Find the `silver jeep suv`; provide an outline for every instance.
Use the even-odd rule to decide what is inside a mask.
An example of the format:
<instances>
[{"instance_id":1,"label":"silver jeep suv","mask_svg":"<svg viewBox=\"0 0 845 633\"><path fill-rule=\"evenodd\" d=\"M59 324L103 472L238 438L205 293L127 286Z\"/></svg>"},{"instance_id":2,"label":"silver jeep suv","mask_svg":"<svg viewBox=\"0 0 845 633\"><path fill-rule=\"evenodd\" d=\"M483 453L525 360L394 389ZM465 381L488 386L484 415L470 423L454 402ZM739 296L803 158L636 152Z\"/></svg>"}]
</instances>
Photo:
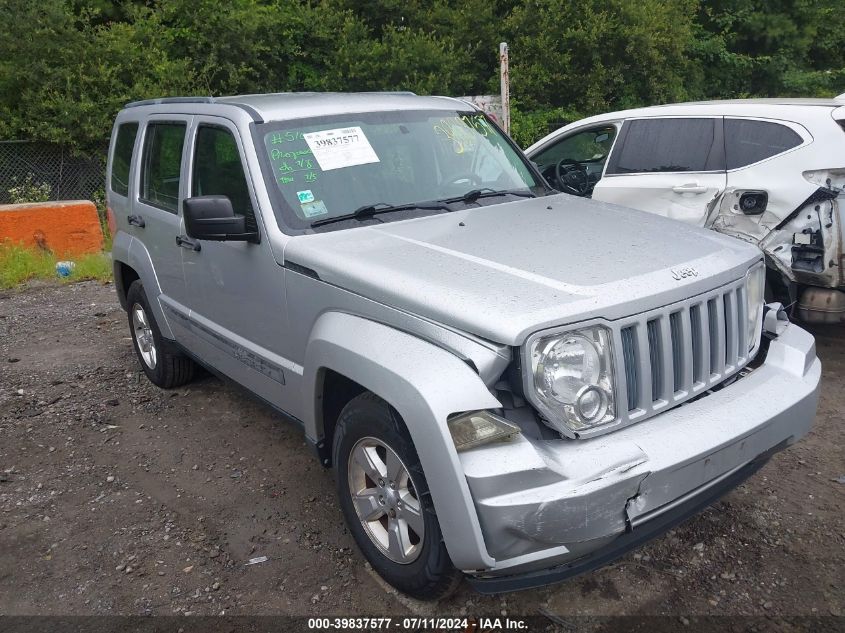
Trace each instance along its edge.
<instances>
[{"instance_id":1,"label":"silver jeep suv","mask_svg":"<svg viewBox=\"0 0 845 633\"><path fill-rule=\"evenodd\" d=\"M107 187L117 294L128 315L135 350L148 379L164 389L186 383L198 363L241 384L302 429L324 467L334 466L341 509L358 546L377 572L401 591L425 600L444 595L464 576L482 593L544 585L599 566L693 514L748 477L773 453L806 434L814 417L821 369L811 335L785 320L778 305L763 306L764 265L758 248L733 239L649 214L551 191L534 166L486 116L461 100L397 93L259 95L218 98L172 98L130 104L117 115L109 153Z\"/></svg>"}]
</instances>

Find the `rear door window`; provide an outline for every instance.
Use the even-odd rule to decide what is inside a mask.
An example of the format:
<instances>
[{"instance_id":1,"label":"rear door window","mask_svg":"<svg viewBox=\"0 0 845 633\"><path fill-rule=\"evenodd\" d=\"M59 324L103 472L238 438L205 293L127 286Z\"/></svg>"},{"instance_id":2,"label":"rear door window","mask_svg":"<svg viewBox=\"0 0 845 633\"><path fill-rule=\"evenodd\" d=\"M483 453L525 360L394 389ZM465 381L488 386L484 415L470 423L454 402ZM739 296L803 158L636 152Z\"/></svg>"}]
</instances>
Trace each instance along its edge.
<instances>
[{"instance_id":1,"label":"rear door window","mask_svg":"<svg viewBox=\"0 0 845 633\"><path fill-rule=\"evenodd\" d=\"M141 187L140 198L146 203L174 213L178 210L181 164L186 127L186 123L170 122L153 122L148 124L145 138L141 177Z\"/></svg>"},{"instance_id":2,"label":"rear door window","mask_svg":"<svg viewBox=\"0 0 845 633\"><path fill-rule=\"evenodd\" d=\"M802 144L803 140L794 130L782 124L766 121L727 118L724 123L725 127L725 146L727 169L737 169L766 159L789 150Z\"/></svg>"},{"instance_id":3,"label":"rear door window","mask_svg":"<svg viewBox=\"0 0 845 633\"><path fill-rule=\"evenodd\" d=\"M627 121L623 127L622 136L611 156L606 173L614 175L640 173L724 171L721 118L665 118L661 119L641 119Z\"/></svg>"},{"instance_id":4,"label":"rear door window","mask_svg":"<svg viewBox=\"0 0 845 633\"><path fill-rule=\"evenodd\" d=\"M110 186L113 192L127 197L129 188L129 177L135 141L138 128L138 122L120 124L118 128L113 154Z\"/></svg>"}]
</instances>

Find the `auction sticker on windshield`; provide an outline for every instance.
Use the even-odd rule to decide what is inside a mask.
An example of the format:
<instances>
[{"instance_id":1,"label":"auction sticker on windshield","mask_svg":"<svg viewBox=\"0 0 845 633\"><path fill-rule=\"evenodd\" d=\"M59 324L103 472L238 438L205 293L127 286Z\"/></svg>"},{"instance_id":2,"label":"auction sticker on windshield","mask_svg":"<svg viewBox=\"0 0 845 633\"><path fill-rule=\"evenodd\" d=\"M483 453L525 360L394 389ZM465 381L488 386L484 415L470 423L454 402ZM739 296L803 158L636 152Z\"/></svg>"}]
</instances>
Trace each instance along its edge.
<instances>
[{"instance_id":1,"label":"auction sticker on windshield","mask_svg":"<svg viewBox=\"0 0 845 633\"><path fill-rule=\"evenodd\" d=\"M311 150L320 167L324 171L353 166L379 162L379 159L362 130L359 126L312 132L303 134L304 139Z\"/></svg>"}]
</instances>

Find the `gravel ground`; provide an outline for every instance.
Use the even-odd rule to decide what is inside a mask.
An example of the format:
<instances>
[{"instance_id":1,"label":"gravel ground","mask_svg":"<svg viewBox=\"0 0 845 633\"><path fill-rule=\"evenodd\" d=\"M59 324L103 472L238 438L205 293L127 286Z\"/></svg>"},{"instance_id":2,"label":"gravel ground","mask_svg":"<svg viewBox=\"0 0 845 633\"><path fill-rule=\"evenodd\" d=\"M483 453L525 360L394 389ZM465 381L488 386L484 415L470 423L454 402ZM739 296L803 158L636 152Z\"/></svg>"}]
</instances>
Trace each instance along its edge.
<instances>
[{"instance_id":1,"label":"gravel ground","mask_svg":"<svg viewBox=\"0 0 845 633\"><path fill-rule=\"evenodd\" d=\"M36 285L0 297L0 614L164 614L431 615L435 614L586 615L644 614L842 615L845 611L845 456L842 443L845 396L845 335L833 330L815 331L824 368L822 397L814 430L801 443L778 455L748 482L699 516L611 566L553 587L494 597L477 595L465 583L454 596L438 604L422 604L396 594L375 577L355 548L336 503L331 472L323 471L304 444L302 433L236 388L206 375L184 388L168 392L153 387L140 372L129 340L127 324L111 286L88 282L66 286ZM266 555L267 562L246 566L248 559Z\"/></svg>"}]
</instances>

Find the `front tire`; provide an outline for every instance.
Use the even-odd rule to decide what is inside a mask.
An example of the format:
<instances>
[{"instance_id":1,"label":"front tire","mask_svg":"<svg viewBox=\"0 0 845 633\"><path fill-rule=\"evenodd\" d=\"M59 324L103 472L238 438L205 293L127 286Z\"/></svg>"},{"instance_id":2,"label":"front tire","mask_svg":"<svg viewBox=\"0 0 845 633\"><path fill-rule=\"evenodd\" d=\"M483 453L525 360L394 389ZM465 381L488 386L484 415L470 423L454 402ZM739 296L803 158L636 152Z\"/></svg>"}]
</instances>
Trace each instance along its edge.
<instances>
[{"instance_id":1,"label":"front tire","mask_svg":"<svg viewBox=\"0 0 845 633\"><path fill-rule=\"evenodd\" d=\"M133 346L144 373L152 383L161 388L168 389L177 387L187 383L193 378L196 366L193 361L180 352L173 344L162 337L159 327L154 317L141 281L136 279L131 285L127 293L128 318Z\"/></svg>"},{"instance_id":2,"label":"front tire","mask_svg":"<svg viewBox=\"0 0 845 633\"><path fill-rule=\"evenodd\" d=\"M359 548L375 570L389 583L404 593L421 600L433 600L445 597L454 591L461 579L461 574L452 564L445 546L424 475L415 449L403 422L394 409L372 393L366 392L352 399L340 414L333 444L333 453L340 504L347 524Z\"/></svg>"}]
</instances>

